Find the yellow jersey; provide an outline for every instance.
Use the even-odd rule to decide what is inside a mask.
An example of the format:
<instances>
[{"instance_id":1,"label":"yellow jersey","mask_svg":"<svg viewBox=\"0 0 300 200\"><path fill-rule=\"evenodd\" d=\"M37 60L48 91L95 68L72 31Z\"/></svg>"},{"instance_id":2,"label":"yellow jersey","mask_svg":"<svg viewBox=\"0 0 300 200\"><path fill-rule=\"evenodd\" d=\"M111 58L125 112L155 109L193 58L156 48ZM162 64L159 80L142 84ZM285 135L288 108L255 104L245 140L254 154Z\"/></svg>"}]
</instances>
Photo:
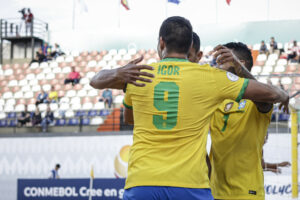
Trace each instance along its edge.
<instances>
[{"instance_id":1,"label":"yellow jersey","mask_svg":"<svg viewBox=\"0 0 300 200\"><path fill-rule=\"evenodd\" d=\"M56 91L51 91L49 94L49 98L50 100L54 100L57 101L58 99L58 92Z\"/></svg>"},{"instance_id":2,"label":"yellow jersey","mask_svg":"<svg viewBox=\"0 0 300 200\"><path fill-rule=\"evenodd\" d=\"M129 155L128 172L125 189L137 186L167 186L193 188L209 188L208 169L206 163L206 147L210 118L221 102L225 99L235 99L242 97L248 84L248 79L240 78L228 72L213 68L208 65L201 66L183 59L167 58L158 63L150 64L154 67L154 71L148 71L155 74L153 82L148 84L144 87L137 87L133 85L128 85L124 101L124 105L128 108L133 108L134 121L133 142Z\"/></svg>"},{"instance_id":3,"label":"yellow jersey","mask_svg":"<svg viewBox=\"0 0 300 200\"><path fill-rule=\"evenodd\" d=\"M211 178L211 187L214 198L219 199L239 199L264 200L264 183L263 170L261 165L262 151L263 144L271 118L272 112L264 113L259 112L256 106L252 101L243 99L238 103L228 99L221 104L213 115L210 127L212 143L210 157L212 169Z\"/></svg>"}]
</instances>

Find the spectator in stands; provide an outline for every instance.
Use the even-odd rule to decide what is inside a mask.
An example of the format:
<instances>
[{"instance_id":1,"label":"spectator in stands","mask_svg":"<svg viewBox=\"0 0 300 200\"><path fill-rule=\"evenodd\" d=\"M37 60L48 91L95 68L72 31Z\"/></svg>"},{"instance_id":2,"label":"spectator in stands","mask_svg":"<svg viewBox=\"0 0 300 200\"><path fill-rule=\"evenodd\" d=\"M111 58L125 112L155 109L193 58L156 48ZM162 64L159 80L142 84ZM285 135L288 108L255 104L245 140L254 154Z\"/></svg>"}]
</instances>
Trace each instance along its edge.
<instances>
[{"instance_id":1,"label":"spectator in stands","mask_svg":"<svg viewBox=\"0 0 300 200\"><path fill-rule=\"evenodd\" d=\"M64 84L72 83L73 87L75 84L78 84L80 80L80 73L75 71L75 67L73 65L72 70L73 71L69 73L71 74L69 74L67 79L65 79Z\"/></svg>"},{"instance_id":2,"label":"spectator in stands","mask_svg":"<svg viewBox=\"0 0 300 200\"><path fill-rule=\"evenodd\" d=\"M42 53L45 54L43 55L47 57L48 55L49 49L51 53L50 47L49 47L47 42L45 42L42 46L41 50L42 48Z\"/></svg>"},{"instance_id":3,"label":"spectator in stands","mask_svg":"<svg viewBox=\"0 0 300 200\"><path fill-rule=\"evenodd\" d=\"M53 123L54 119L54 115L52 111L51 111L49 106L48 106L45 117L43 119L41 123L43 132L46 132L49 124Z\"/></svg>"},{"instance_id":4,"label":"spectator in stands","mask_svg":"<svg viewBox=\"0 0 300 200\"><path fill-rule=\"evenodd\" d=\"M298 62L296 61L300 62L300 48L297 44L297 41L293 41L293 45L292 48L288 49L290 50L290 54L289 52L287 59L289 62L291 59L291 62Z\"/></svg>"},{"instance_id":5,"label":"spectator in stands","mask_svg":"<svg viewBox=\"0 0 300 200\"><path fill-rule=\"evenodd\" d=\"M56 91L55 90L54 86L51 86L51 90L48 97L48 102L53 103L57 103L58 101L58 92Z\"/></svg>"},{"instance_id":6,"label":"spectator in stands","mask_svg":"<svg viewBox=\"0 0 300 200\"><path fill-rule=\"evenodd\" d=\"M106 109L107 107L110 108L111 108L112 101L113 99L112 95L112 91L108 89L105 89L102 94L102 97L98 100L100 101L104 101Z\"/></svg>"},{"instance_id":7,"label":"spectator in stands","mask_svg":"<svg viewBox=\"0 0 300 200\"><path fill-rule=\"evenodd\" d=\"M23 127L21 126L25 125L30 122L30 113L27 109L27 105L25 105L25 108L23 112L21 112L21 115L18 119L18 126L19 126Z\"/></svg>"},{"instance_id":8,"label":"spectator in stands","mask_svg":"<svg viewBox=\"0 0 300 200\"><path fill-rule=\"evenodd\" d=\"M51 56L52 58L56 58L57 56L64 55L64 54L61 49L59 44L55 43L54 46L53 50L52 48Z\"/></svg>"},{"instance_id":9,"label":"spectator in stands","mask_svg":"<svg viewBox=\"0 0 300 200\"><path fill-rule=\"evenodd\" d=\"M278 50L277 42L276 42L274 37L271 37L270 46L270 52L274 53L275 50Z\"/></svg>"},{"instance_id":10,"label":"spectator in stands","mask_svg":"<svg viewBox=\"0 0 300 200\"><path fill-rule=\"evenodd\" d=\"M33 114L32 119L32 126L36 126L40 124L42 121L41 113L40 112L38 106Z\"/></svg>"},{"instance_id":11,"label":"spectator in stands","mask_svg":"<svg viewBox=\"0 0 300 200\"><path fill-rule=\"evenodd\" d=\"M30 63L30 65L35 62L38 62L40 64L42 62L47 61L47 59L45 55L43 53L41 48L36 52L36 56L35 59L33 59Z\"/></svg>"},{"instance_id":12,"label":"spectator in stands","mask_svg":"<svg viewBox=\"0 0 300 200\"><path fill-rule=\"evenodd\" d=\"M26 20L26 8L24 8L18 11L19 12L20 12L22 16L21 19L21 20L18 31L17 36L20 36L21 30L23 25Z\"/></svg>"},{"instance_id":13,"label":"spectator in stands","mask_svg":"<svg viewBox=\"0 0 300 200\"><path fill-rule=\"evenodd\" d=\"M59 179L60 178L58 174L58 171L60 168L61 167L60 164L56 164L55 168L52 170L51 169L51 174L49 178L52 179Z\"/></svg>"},{"instance_id":14,"label":"spectator in stands","mask_svg":"<svg viewBox=\"0 0 300 200\"><path fill-rule=\"evenodd\" d=\"M268 50L266 45L264 41L261 41L261 44L259 52L261 54L268 54Z\"/></svg>"},{"instance_id":15,"label":"spectator in stands","mask_svg":"<svg viewBox=\"0 0 300 200\"><path fill-rule=\"evenodd\" d=\"M32 34L33 18L34 18L33 14L32 14L30 9L28 7L26 17L25 16L26 31L26 36L28 32L29 29L30 36Z\"/></svg>"},{"instance_id":16,"label":"spectator in stands","mask_svg":"<svg viewBox=\"0 0 300 200\"><path fill-rule=\"evenodd\" d=\"M47 101L48 97L48 94L43 90L42 89L41 93L38 94L36 102L36 106L37 106L42 103L48 103L48 99Z\"/></svg>"}]
</instances>

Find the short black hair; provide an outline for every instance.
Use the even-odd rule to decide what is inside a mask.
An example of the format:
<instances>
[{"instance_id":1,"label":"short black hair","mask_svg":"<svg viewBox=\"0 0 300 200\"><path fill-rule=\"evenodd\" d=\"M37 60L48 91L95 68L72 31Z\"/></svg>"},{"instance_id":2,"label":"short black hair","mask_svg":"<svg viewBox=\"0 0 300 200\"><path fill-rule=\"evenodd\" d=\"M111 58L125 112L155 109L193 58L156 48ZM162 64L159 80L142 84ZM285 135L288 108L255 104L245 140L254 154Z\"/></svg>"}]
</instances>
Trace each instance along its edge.
<instances>
[{"instance_id":1,"label":"short black hair","mask_svg":"<svg viewBox=\"0 0 300 200\"><path fill-rule=\"evenodd\" d=\"M198 37L197 33L193 32L193 47L195 50L197 54L199 52L201 43L200 40L199 35Z\"/></svg>"},{"instance_id":2,"label":"short black hair","mask_svg":"<svg viewBox=\"0 0 300 200\"><path fill-rule=\"evenodd\" d=\"M56 168L60 168L60 164L56 164Z\"/></svg>"},{"instance_id":3,"label":"short black hair","mask_svg":"<svg viewBox=\"0 0 300 200\"><path fill-rule=\"evenodd\" d=\"M231 42L224 45L224 46L232 50L233 50L234 54L241 60L244 60L245 62L245 66L250 72L253 65L253 59L251 51L244 43L238 42L239 43L233 42Z\"/></svg>"},{"instance_id":4,"label":"short black hair","mask_svg":"<svg viewBox=\"0 0 300 200\"><path fill-rule=\"evenodd\" d=\"M188 19L178 16L174 16L166 19L162 24L160 28L159 35L166 44L167 51L170 53L172 52L181 53L185 53L187 54L192 43L193 33L192 26Z\"/></svg>"}]
</instances>

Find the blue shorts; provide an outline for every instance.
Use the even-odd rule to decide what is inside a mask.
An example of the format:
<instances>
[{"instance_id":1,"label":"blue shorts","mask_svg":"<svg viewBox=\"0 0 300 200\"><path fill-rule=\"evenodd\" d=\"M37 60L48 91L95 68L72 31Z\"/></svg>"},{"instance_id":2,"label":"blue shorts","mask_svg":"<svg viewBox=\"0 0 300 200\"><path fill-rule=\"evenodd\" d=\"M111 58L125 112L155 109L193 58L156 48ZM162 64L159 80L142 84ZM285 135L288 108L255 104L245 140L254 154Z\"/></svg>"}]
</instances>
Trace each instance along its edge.
<instances>
[{"instance_id":1,"label":"blue shorts","mask_svg":"<svg viewBox=\"0 0 300 200\"><path fill-rule=\"evenodd\" d=\"M176 187L158 186L137 186L139 187L135 187L127 189L126 189L123 196L123 200L214 200L210 189L187 188Z\"/></svg>"}]
</instances>

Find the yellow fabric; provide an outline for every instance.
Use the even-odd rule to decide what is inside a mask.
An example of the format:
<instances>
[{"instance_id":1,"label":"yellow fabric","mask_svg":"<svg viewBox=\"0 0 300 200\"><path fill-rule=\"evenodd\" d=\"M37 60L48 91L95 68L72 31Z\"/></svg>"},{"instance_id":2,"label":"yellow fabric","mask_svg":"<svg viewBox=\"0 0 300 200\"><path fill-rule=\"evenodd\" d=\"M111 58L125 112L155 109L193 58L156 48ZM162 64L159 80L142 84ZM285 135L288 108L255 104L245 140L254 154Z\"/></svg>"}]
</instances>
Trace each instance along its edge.
<instances>
[{"instance_id":1,"label":"yellow fabric","mask_svg":"<svg viewBox=\"0 0 300 200\"><path fill-rule=\"evenodd\" d=\"M211 133L212 145L210 154L210 158L212 167L211 180L211 187L214 198L219 199L247 199L264 200L264 185L263 170L261 165L262 149L269 124L271 119L272 111L264 114L258 111L256 106L251 100L241 100L240 103L230 100L226 100L218 107L211 120ZM257 195L251 194L248 193L255 193Z\"/></svg>"},{"instance_id":2,"label":"yellow fabric","mask_svg":"<svg viewBox=\"0 0 300 200\"><path fill-rule=\"evenodd\" d=\"M134 120L134 127L133 144L130 150L128 169L128 176L126 182L125 189L137 186L167 186L193 188L209 188L208 171L206 163L206 145L210 119L212 115L220 103L225 99L236 99L241 91L241 96L248 83L248 79L236 78L224 71L213 68L208 65L201 66L182 59L165 59L160 62L152 64L155 69L149 72L155 74L153 82L148 84L144 87L139 87L129 84L126 93L124 100L124 106L133 108ZM231 77L232 81L227 77Z\"/></svg>"},{"instance_id":3,"label":"yellow fabric","mask_svg":"<svg viewBox=\"0 0 300 200\"><path fill-rule=\"evenodd\" d=\"M49 94L49 99L52 100L56 100L57 102L58 98L58 94L57 91L51 91Z\"/></svg>"}]
</instances>

